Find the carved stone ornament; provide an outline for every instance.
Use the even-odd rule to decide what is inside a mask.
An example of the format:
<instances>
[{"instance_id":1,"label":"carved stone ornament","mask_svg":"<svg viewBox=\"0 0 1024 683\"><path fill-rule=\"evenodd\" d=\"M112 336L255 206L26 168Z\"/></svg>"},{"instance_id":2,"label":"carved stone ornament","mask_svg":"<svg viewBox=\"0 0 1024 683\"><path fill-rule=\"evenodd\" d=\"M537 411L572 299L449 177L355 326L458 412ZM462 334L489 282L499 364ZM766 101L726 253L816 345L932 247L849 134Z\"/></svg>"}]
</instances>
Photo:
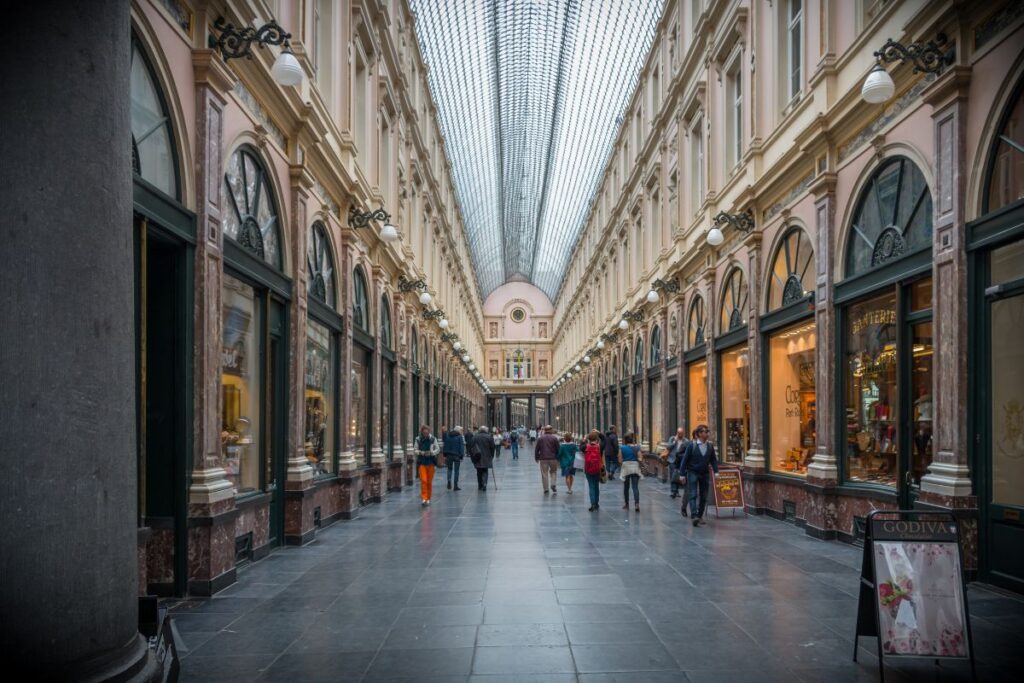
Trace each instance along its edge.
<instances>
[{"instance_id":1,"label":"carved stone ornament","mask_svg":"<svg viewBox=\"0 0 1024 683\"><path fill-rule=\"evenodd\" d=\"M906 243L903 237L896 228L889 226L882 231L875 243L872 254L871 265L873 267L884 264L893 259L898 258L904 255L906 251Z\"/></svg>"},{"instance_id":2,"label":"carved stone ornament","mask_svg":"<svg viewBox=\"0 0 1024 683\"><path fill-rule=\"evenodd\" d=\"M240 245L258 256L262 259L265 255L263 237L260 228L255 219L249 216L243 222L239 230L238 237L238 241Z\"/></svg>"},{"instance_id":3,"label":"carved stone ornament","mask_svg":"<svg viewBox=\"0 0 1024 683\"><path fill-rule=\"evenodd\" d=\"M795 274L791 273L788 277L785 283L782 295L782 306L792 304L800 300L804 297L804 292L802 283L799 277Z\"/></svg>"}]
</instances>

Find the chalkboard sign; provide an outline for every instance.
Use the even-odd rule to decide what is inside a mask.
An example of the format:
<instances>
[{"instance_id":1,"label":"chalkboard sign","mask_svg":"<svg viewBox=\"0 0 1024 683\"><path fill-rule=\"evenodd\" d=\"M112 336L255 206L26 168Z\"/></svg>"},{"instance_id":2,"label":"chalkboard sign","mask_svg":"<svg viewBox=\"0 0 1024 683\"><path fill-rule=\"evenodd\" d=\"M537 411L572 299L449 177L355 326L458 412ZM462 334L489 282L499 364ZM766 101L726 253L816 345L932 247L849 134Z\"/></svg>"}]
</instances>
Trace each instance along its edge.
<instances>
[{"instance_id":1,"label":"chalkboard sign","mask_svg":"<svg viewBox=\"0 0 1024 683\"><path fill-rule=\"evenodd\" d=\"M723 508L743 511L746 515L741 470L732 468L722 468L719 472L712 475L712 479L716 509L716 516L720 516L720 510Z\"/></svg>"},{"instance_id":2,"label":"chalkboard sign","mask_svg":"<svg viewBox=\"0 0 1024 683\"><path fill-rule=\"evenodd\" d=\"M880 675L884 682L884 658L952 659L969 661L974 677L974 655L967 606L966 587L963 576L957 519L950 513L902 511L873 511L867 519L855 638L854 662L857 658L857 639L861 636L877 637Z\"/></svg>"}]
</instances>

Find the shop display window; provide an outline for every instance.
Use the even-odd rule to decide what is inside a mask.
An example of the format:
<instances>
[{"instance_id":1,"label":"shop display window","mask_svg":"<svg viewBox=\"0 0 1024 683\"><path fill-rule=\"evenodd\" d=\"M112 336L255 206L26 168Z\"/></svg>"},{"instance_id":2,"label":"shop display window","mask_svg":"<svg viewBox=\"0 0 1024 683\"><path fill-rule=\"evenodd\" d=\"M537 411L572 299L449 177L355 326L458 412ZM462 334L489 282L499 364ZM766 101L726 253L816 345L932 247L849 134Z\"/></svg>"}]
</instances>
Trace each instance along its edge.
<instances>
[{"instance_id":1,"label":"shop display window","mask_svg":"<svg viewBox=\"0 0 1024 683\"><path fill-rule=\"evenodd\" d=\"M707 362L704 360L688 365L688 426L687 431L688 438L699 424L708 424Z\"/></svg>"},{"instance_id":2,"label":"shop display window","mask_svg":"<svg viewBox=\"0 0 1024 683\"><path fill-rule=\"evenodd\" d=\"M651 411L650 448L654 451L663 439L663 423L661 385L661 379L655 379L651 381L651 402L650 400Z\"/></svg>"},{"instance_id":3,"label":"shop display window","mask_svg":"<svg viewBox=\"0 0 1024 683\"><path fill-rule=\"evenodd\" d=\"M261 429L262 373L260 358L260 303L254 289L226 273L223 277L222 310L222 331L223 335L222 356L222 430L221 434L223 465L227 478L233 485L237 494L259 490L259 469Z\"/></svg>"},{"instance_id":4,"label":"shop display window","mask_svg":"<svg viewBox=\"0 0 1024 683\"><path fill-rule=\"evenodd\" d=\"M720 456L724 462L741 463L749 447L750 419L750 395L749 391L750 367L748 347L744 346L721 352L721 446L719 450Z\"/></svg>"},{"instance_id":5,"label":"shop display window","mask_svg":"<svg viewBox=\"0 0 1024 683\"><path fill-rule=\"evenodd\" d=\"M816 448L816 330L812 319L772 334L769 339L769 375L767 392L769 464L772 471L805 476Z\"/></svg>"},{"instance_id":6,"label":"shop display window","mask_svg":"<svg viewBox=\"0 0 1024 683\"><path fill-rule=\"evenodd\" d=\"M912 420L911 427L911 476L913 485L919 485L922 476L926 474L933 455L932 391L933 371L933 323L929 321L916 324L911 327L912 356L911 377L911 416ZM927 286L930 294L930 278Z\"/></svg>"},{"instance_id":7,"label":"shop display window","mask_svg":"<svg viewBox=\"0 0 1024 683\"><path fill-rule=\"evenodd\" d=\"M369 358L367 350L353 344L350 379L351 401L350 405L349 444L350 450L357 456L362 453L368 455L366 430L368 415L367 416Z\"/></svg>"},{"instance_id":8,"label":"shop display window","mask_svg":"<svg viewBox=\"0 0 1024 683\"><path fill-rule=\"evenodd\" d=\"M848 306L845 312L845 373L846 473L849 480L895 486L897 482L897 439L899 425L897 373L897 313L895 291Z\"/></svg>"},{"instance_id":9,"label":"shop display window","mask_svg":"<svg viewBox=\"0 0 1024 683\"><path fill-rule=\"evenodd\" d=\"M336 367L336 338L329 329L310 318L307 323L305 374L305 452L310 465L317 475L328 474L333 471L333 454L335 450L335 413L337 393L335 385Z\"/></svg>"}]
</instances>

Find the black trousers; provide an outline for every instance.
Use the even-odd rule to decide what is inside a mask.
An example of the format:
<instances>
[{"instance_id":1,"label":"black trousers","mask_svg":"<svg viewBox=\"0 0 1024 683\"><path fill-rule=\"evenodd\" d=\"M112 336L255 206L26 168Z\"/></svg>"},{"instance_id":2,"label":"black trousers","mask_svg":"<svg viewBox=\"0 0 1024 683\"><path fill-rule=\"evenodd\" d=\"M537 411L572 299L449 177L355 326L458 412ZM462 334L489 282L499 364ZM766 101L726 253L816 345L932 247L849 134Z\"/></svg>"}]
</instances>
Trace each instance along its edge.
<instances>
[{"instance_id":1,"label":"black trousers","mask_svg":"<svg viewBox=\"0 0 1024 683\"><path fill-rule=\"evenodd\" d=\"M489 469L485 468L477 468L476 472L477 474L478 487L482 489L486 487L488 479L489 473Z\"/></svg>"},{"instance_id":2,"label":"black trousers","mask_svg":"<svg viewBox=\"0 0 1024 683\"><path fill-rule=\"evenodd\" d=\"M692 471L686 472L689 493L690 513L691 517L695 519L703 517L706 508L709 489L710 478L707 473L702 475Z\"/></svg>"}]
</instances>

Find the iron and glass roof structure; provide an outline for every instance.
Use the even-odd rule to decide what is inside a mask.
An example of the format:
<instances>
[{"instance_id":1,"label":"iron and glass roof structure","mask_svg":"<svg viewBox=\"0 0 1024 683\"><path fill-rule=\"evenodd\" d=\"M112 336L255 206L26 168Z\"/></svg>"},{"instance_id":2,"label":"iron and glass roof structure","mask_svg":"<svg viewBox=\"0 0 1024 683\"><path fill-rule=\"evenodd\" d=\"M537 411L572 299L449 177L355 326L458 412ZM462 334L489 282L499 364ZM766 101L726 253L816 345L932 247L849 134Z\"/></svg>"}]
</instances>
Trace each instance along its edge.
<instances>
[{"instance_id":1,"label":"iron and glass roof structure","mask_svg":"<svg viewBox=\"0 0 1024 683\"><path fill-rule=\"evenodd\" d=\"M418 41L429 70L428 77L454 179L482 298L507 281L527 279L555 300L574 245L583 228L626 107L651 44L664 0L412 0Z\"/></svg>"}]
</instances>

